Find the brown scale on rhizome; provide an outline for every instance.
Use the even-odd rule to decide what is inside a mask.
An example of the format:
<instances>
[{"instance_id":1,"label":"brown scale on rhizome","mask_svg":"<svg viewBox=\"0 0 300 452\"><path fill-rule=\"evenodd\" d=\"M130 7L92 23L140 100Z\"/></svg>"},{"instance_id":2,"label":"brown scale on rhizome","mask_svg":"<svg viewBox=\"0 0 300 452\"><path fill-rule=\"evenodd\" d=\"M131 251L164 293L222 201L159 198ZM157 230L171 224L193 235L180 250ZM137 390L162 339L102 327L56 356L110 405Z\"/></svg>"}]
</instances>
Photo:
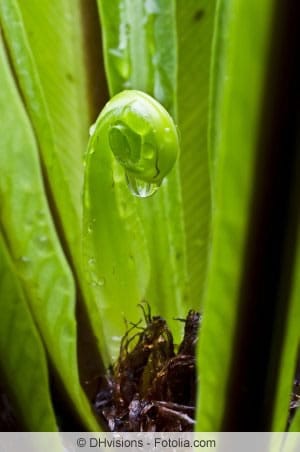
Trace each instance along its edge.
<instances>
[{"instance_id":1,"label":"brown scale on rhizome","mask_svg":"<svg viewBox=\"0 0 300 452\"><path fill-rule=\"evenodd\" d=\"M196 373L195 352L201 315L191 309L185 319L177 319L185 322L183 339L179 346L174 345L173 336L165 320L159 316L152 316L149 305L145 303L140 305L144 315L145 325L141 326L141 321L136 324L128 324L126 333L122 339L120 347L120 354L117 361L109 370L106 376L99 379L99 389L94 402L94 406L98 414L104 421L109 431L161 431L193 431L195 421Z\"/></svg>"}]
</instances>

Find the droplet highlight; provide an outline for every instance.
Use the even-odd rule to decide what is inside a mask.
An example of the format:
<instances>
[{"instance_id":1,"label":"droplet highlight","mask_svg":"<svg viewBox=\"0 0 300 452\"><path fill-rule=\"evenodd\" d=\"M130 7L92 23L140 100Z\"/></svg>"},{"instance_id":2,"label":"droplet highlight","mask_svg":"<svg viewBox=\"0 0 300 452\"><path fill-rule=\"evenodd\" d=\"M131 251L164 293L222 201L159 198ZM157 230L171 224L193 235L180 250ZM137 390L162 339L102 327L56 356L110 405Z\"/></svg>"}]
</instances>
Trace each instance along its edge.
<instances>
[{"instance_id":1,"label":"droplet highlight","mask_svg":"<svg viewBox=\"0 0 300 452\"><path fill-rule=\"evenodd\" d=\"M99 278L92 280L91 285L93 287L103 287L105 284L105 279L103 278Z\"/></svg>"},{"instance_id":2,"label":"droplet highlight","mask_svg":"<svg viewBox=\"0 0 300 452\"><path fill-rule=\"evenodd\" d=\"M91 125L89 129L89 135L92 136L93 136L93 135L95 132L96 127L96 123L95 123Z\"/></svg>"},{"instance_id":3,"label":"droplet highlight","mask_svg":"<svg viewBox=\"0 0 300 452\"><path fill-rule=\"evenodd\" d=\"M141 198L146 198L151 196L154 195L159 188L159 185L157 184L142 180L127 172L126 173L126 178L128 187L131 193L135 196Z\"/></svg>"},{"instance_id":4,"label":"droplet highlight","mask_svg":"<svg viewBox=\"0 0 300 452\"><path fill-rule=\"evenodd\" d=\"M24 255L20 257L20 261L24 264L26 264L30 263L30 258L27 256Z\"/></svg>"},{"instance_id":5,"label":"droplet highlight","mask_svg":"<svg viewBox=\"0 0 300 452\"><path fill-rule=\"evenodd\" d=\"M93 232L95 223L96 221L96 219L93 219L89 222L87 230L90 235Z\"/></svg>"}]
</instances>

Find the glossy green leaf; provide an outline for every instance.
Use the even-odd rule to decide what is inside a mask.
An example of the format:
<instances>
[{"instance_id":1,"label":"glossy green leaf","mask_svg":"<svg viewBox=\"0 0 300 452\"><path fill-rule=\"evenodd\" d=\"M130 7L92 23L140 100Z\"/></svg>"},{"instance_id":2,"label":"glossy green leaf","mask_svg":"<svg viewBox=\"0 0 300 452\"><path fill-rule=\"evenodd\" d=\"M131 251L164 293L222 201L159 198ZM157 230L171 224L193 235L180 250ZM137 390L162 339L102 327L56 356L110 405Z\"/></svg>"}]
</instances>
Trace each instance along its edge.
<instances>
[{"instance_id":1,"label":"glossy green leaf","mask_svg":"<svg viewBox=\"0 0 300 452\"><path fill-rule=\"evenodd\" d=\"M119 116L118 111L121 107L122 102L112 100L105 108L96 123L95 130L88 147L85 176L84 197L84 255L90 284L97 290L98 298L101 308L104 329L106 336L110 338L110 350L114 360L118 355L120 338L124 332L124 319L126 314L127 320L137 321L139 313L136 304L144 298L149 276L149 260L142 225L136 213L132 195L127 188L123 169L117 162L110 148L109 141L109 132L114 122L114 105L117 104L115 116ZM112 114L105 112L109 109L112 101Z\"/></svg>"},{"instance_id":2,"label":"glossy green leaf","mask_svg":"<svg viewBox=\"0 0 300 452\"><path fill-rule=\"evenodd\" d=\"M48 381L48 371L44 349L32 318L3 239L0 234L0 363L0 368L10 392L23 424L28 431L56 431L57 427L51 402Z\"/></svg>"},{"instance_id":3,"label":"glossy green leaf","mask_svg":"<svg viewBox=\"0 0 300 452\"><path fill-rule=\"evenodd\" d=\"M98 0L100 15L103 32L104 54L109 85L111 96L125 89L136 89L146 92L159 101L172 115L176 117L176 43L174 2L158 0L149 2L129 1L120 1L112 3ZM146 248L150 261L150 279L145 295L154 312L163 316L173 323L177 339L181 325L177 322L172 322L173 317L182 317L187 309L187 298L184 232L182 215L179 170L177 164L155 195L146 199L128 199L128 208L142 225L146 240ZM142 300L138 298L130 302L130 312L135 310L135 305ZM119 300L120 312L128 318L127 311ZM132 229L133 237L137 233ZM128 270L124 268L125 275Z\"/></svg>"},{"instance_id":4,"label":"glossy green leaf","mask_svg":"<svg viewBox=\"0 0 300 452\"><path fill-rule=\"evenodd\" d=\"M72 48L67 50L62 45L62 38L53 35L53 43L59 48L46 46L45 37L52 36L54 28L52 21L56 20L55 25L56 33L64 32L64 38L67 43L66 34L71 32L62 25L66 22L65 16L69 14L62 2L57 2L63 10L57 10L55 16L51 15L50 4L55 7L53 2L27 2L14 0L5 0L0 7L1 22L13 63L33 126L38 138L44 163L48 173L49 181L55 195L55 201L59 208L67 232L70 228L70 235L69 239L71 243L78 243L78 234L76 228L81 208L79 187L82 183L82 156L85 144L83 138L79 139L78 134L82 133L74 116L79 114L78 100L75 85L69 81L67 75L72 78L73 74L68 72L67 68L71 66L70 55L73 59ZM86 123L86 115L83 110L81 122ZM44 31L42 40L39 31L42 26ZM66 110L66 98L70 102ZM63 135L62 131L69 137L68 141ZM65 141L62 147L58 140ZM22 6L24 10L25 19L22 14ZM55 87L59 87L56 96ZM63 191L66 196L60 196ZM37 45L41 46L35 51ZM72 229L68 224L73 224Z\"/></svg>"},{"instance_id":5,"label":"glossy green leaf","mask_svg":"<svg viewBox=\"0 0 300 452\"><path fill-rule=\"evenodd\" d=\"M51 194L52 206L61 238L66 246L66 255L70 257L75 277L78 281L81 294L77 295L85 305L93 330L94 336L101 348L102 359L108 364L109 361L99 319L99 307L92 287L87 286L82 265L82 249L80 245L82 237L82 212L83 156L88 140L88 131L91 113L90 96L88 92L86 57L83 46L84 33L79 1L50 1L3 0L0 4L0 18L13 65L38 142L46 178ZM97 354L91 360L99 362L92 365L99 371L101 358Z\"/></svg>"},{"instance_id":6,"label":"glossy green leaf","mask_svg":"<svg viewBox=\"0 0 300 452\"><path fill-rule=\"evenodd\" d=\"M44 189L38 155L37 145L29 122L14 82L1 41L0 54L0 83L2 88L0 92L0 106L1 128L0 140L1 164L0 194L1 202L1 223L14 264L34 316L53 364L84 424L91 430L97 430L97 424L79 383L76 346L75 297L74 282L58 241L52 222Z\"/></svg>"},{"instance_id":7,"label":"glossy green leaf","mask_svg":"<svg viewBox=\"0 0 300 452\"><path fill-rule=\"evenodd\" d=\"M186 0L188 1L176 1L178 56L178 122L181 139L181 156L180 160L181 182L186 239L188 279L190 294L190 306L198 309L202 299L208 258L211 209L211 183L209 175L208 140L208 103L213 30L215 18L216 0Z\"/></svg>"},{"instance_id":8,"label":"glossy green leaf","mask_svg":"<svg viewBox=\"0 0 300 452\"><path fill-rule=\"evenodd\" d=\"M231 377L230 368L233 358L234 335L238 321L238 307L244 267L244 260L255 171L255 162L257 147L257 140L260 129L261 102L270 40L270 19L272 15L272 1L241 2L237 0L226 1L220 0L218 4L218 9L214 41L212 76L212 97L210 107L211 127L210 148L212 162L213 180L212 244L207 284L204 301L205 316L200 336L199 359L200 386L198 401L198 417L197 428L201 431L221 431L227 403L227 388Z\"/></svg>"},{"instance_id":9,"label":"glossy green leaf","mask_svg":"<svg viewBox=\"0 0 300 452\"><path fill-rule=\"evenodd\" d=\"M144 299L149 281L149 261L143 228L133 204L133 194L145 199L159 189L164 179L171 170L177 158L179 147L177 131L173 120L164 108L152 98L141 91L127 90L113 97L103 110L94 126L87 152L85 174L84 201L85 235L84 246L86 253L86 263L90 277L90 283L98 288L98 298L103 307L103 316L106 330L116 331L124 326L119 324L123 319L115 316L115 307L123 301L127 299L126 316L136 317L137 311L135 303ZM103 212L106 207L104 219Z\"/></svg>"}]
</instances>

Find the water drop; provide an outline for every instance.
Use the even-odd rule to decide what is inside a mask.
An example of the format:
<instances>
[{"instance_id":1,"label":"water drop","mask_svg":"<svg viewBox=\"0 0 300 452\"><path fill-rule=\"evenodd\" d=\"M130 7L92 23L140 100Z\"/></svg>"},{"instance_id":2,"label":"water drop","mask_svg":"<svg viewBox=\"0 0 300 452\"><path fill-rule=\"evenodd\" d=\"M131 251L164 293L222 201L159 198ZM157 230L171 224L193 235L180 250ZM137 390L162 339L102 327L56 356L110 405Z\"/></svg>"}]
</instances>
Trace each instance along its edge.
<instances>
[{"instance_id":1,"label":"water drop","mask_svg":"<svg viewBox=\"0 0 300 452\"><path fill-rule=\"evenodd\" d=\"M157 2L153 0L146 0L145 3L145 7L146 13L151 14L159 14L160 10L159 9L158 2Z\"/></svg>"},{"instance_id":2,"label":"water drop","mask_svg":"<svg viewBox=\"0 0 300 452\"><path fill-rule=\"evenodd\" d=\"M48 246L49 242L48 237L45 235L41 235L37 237L37 241L40 248L46 248Z\"/></svg>"},{"instance_id":3,"label":"water drop","mask_svg":"<svg viewBox=\"0 0 300 452\"><path fill-rule=\"evenodd\" d=\"M92 279L91 286L94 287L100 287L104 286L105 282L105 279L103 278L98 278L93 280Z\"/></svg>"},{"instance_id":4,"label":"water drop","mask_svg":"<svg viewBox=\"0 0 300 452\"><path fill-rule=\"evenodd\" d=\"M96 221L96 219L93 219L89 222L88 227L87 229L89 234L91 234L92 233L94 229L94 225Z\"/></svg>"},{"instance_id":5,"label":"water drop","mask_svg":"<svg viewBox=\"0 0 300 452\"><path fill-rule=\"evenodd\" d=\"M89 129L89 134L91 137L94 133L96 128L96 123L95 123L91 125Z\"/></svg>"},{"instance_id":6,"label":"water drop","mask_svg":"<svg viewBox=\"0 0 300 452\"><path fill-rule=\"evenodd\" d=\"M100 286L104 286L105 282L105 280L103 277L101 279L100 277L97 281L97 285Z\"/></svg>"},{"instance_id":7,"label":"water drop","mask_svg":"<svg viewBox=\"0 0 300 452\"><path fill-rule=\"evenodd\" d=\"M159 186L158 184L148 182L137 178L133 175L127 172L126 173L126 178L129 190L134 196L142 198L146 198L151 196L158 190Z\"/></svg>"},{"instance_id":8,"label":"water drop","mask_svg":"<svg viewBox=\"0 0 300 452\"><path fill-rule=\"evenodd\" d=\"M95 265L96 261L95 258L91 258L88 260L88 264L91 266Z\"/></svg>"},{"instance_id":9,"label":"water drop","mask_svg":"<svg viewBox=\"0 0 300 452\"><path fill-rule=\"evenodd\" d=\"M30 258L27 256L24 255L20 257L20 261L25 264L28 264L30 262Z\"/></svg>"},{"instance_id":10,"label":"water drop","mask_svg":"<svg viewBox=\"0 0 300 452\"><path fill-rule=\"evenodd\" d=\"M131 80L127 80L123 82L123 86L124 90L127 89L132 89L132 84Z\"/></svg>"}]
</instances>

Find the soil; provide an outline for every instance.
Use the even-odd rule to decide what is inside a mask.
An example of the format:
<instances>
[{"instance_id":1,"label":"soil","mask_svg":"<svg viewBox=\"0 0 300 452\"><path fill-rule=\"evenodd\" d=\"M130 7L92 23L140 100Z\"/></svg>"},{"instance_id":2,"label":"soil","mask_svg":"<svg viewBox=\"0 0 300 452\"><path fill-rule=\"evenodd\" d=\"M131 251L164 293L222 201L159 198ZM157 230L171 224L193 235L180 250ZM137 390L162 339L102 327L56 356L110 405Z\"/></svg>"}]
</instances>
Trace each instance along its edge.
<instances>
[{"instance_id":1,"label":"soil","mask_svg":"<svg viewBox=\"0 0 300 452\"><path fill-rule=\"evenodd\" d=\"M141 305L145 320L145 326L141 327L141 321L137 324L131 324L122 340L120 348L120 355L115 365L110 368L106 376L99 380L99 389L94 404L95 409L105 422L109 431L169 431L192 431L195 423L196 372L195 357L195 352L201 315L191 309L184 320L185 324L183 340L177 348L174 344L173 336L165 320L159 316L151 316L150 307Z\"/></svg>"}]
</instances>

